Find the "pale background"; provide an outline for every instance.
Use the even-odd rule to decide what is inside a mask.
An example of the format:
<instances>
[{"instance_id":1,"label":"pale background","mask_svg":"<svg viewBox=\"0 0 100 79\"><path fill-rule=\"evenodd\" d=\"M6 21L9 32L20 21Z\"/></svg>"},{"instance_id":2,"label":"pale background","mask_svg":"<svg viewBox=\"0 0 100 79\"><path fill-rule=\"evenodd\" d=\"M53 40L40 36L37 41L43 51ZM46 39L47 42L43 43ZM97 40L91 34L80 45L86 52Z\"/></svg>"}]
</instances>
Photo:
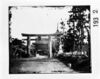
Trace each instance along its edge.
<instances>
[{"instance_id":1,"label":"pale background","mask_svg":"<svg viewBox=\"0 0 100 79\"><path fill-rule=\"evenodd\" d=\"M29 6L34 5L91 5L91 10L95 9L99 9L100 12L100 4L99 0L64 0L66 1L62 0L57 1L59 0L2 0L0 3L1 4L0 7L0 79L100 79L100 52L99 48L100 50L99 44L100 46L100 40L99 42L100 38L99 36L100 30L100 26L98 27L93 27L93 24L92 26L93 21L92 20L95 15L94 16L92 12L91 25L91 39L92 43L91 41L92 47L92 73L88 74L85 73L85 74L57 74L17 74L19 75L15 74L11 75L11 73L9 76L9 60L8 56L9 53L8 46L9 48L8 43L8 6L12 5L16 6L21 5L25 5ZM96 15L99 17L100 17L100 14Z\"/></svg>"},{"instance_id":2,"label":"pale background","mask_svg":"<svg viewBox=\"0 0 100 79\"><path fill-rule=\"evenodd\" d=\"M22 7L18 6L16 8L16 6L14 7L10 10L12 14L11 23L11 33L12 37L22 39L22 37L21 33L36 34L46 34L55 33L57 29L57 25L59 30L59 31L63 31L60 29L61 25L60 22L63 21L61 20L66 21L69 19L69 15L68 11L70 11L72 7L71 6L61 7L60 8L56 7L49 7L41 6L37 6L37 8L36 8L29 6L28 7L26 6L27 7L21 6ZM68 31L68 29L67 22L66 22L66 26L65 26Z\"/></svg>"}]
</instances>

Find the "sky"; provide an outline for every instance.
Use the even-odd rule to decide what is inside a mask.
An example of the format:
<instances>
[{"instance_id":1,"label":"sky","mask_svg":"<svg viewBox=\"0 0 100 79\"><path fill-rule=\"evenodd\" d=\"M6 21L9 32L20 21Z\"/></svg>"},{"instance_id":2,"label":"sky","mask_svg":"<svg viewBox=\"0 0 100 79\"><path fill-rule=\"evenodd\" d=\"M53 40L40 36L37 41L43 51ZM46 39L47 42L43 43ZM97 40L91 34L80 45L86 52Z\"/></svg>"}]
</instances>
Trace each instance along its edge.
<instances>
[{"instance_id":1,"label":"sky","mask_svg":"<svg viewBox=\"0 0 100 79\"><path fill-rule=\"evenodd\" d=\"M10 10L12 14L11 23L11 33L12 37L21 39L23 38L21 34L21 33L36 34L46 34L55 33L57 29L57 27L58 25L58 29L61 31L63 31L59 28L61 27L60 22L62 18L63 21L67 21L69 19L69 15L68 11L70 11L72 7L71 6L61 7L57 8L59 7L42 7L44 6L40 7L28 7L30 6L26 7L24 6L22 7L16 7L16 8L14 7ZM66 28L68 28L67 23L66 24Z\"/></svg>"}]
</instances>

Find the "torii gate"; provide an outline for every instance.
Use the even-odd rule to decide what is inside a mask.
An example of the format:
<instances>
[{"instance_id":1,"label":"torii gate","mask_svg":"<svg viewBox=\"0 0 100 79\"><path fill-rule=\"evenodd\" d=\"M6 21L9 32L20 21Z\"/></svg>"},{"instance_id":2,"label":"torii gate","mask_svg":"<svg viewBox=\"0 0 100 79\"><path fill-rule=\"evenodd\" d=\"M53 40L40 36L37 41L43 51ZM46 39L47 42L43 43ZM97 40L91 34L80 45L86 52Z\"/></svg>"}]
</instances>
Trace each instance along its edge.
<instances>
[{"instance_id":1,"label":"torii gate","mask_svg":"<svg viewBox=\"0 0 100 79\"><path fill-rule=\"evenodd\" d=\"M27 42L27 52L30 56L30 41L32 40L36 40L37 39L32 39L29 37L40 36L48 36L49 38L49 50L50 58L52 58L52 36L57 36L62 35L62 33L58 33L50 34L28 34L22 33L22 37L23 36L28 38L24 40L28 41Z\"/></svg>"}]
</instances>

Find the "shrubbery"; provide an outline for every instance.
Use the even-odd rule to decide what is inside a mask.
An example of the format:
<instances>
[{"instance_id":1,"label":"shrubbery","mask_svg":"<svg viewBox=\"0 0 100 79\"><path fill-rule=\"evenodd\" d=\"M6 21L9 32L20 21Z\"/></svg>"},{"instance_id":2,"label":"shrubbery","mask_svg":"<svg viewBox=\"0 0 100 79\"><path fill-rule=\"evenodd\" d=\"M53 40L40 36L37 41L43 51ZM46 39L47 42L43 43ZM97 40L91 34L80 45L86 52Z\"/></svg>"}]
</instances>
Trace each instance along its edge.
<instances>
[{"instance_id":1,"label":"shrubbery","mask_svg":"<svg viewBox=\"0 0 100 79\"><path fill-rule=\"evenodd\" d=\"M25 46L23 41L15 38L15 39L12 40L9 44L9 46L10 58L23 57L28 57L29 56L26 51L27 49L27 47Z\"/></svg>"}]
</instances>

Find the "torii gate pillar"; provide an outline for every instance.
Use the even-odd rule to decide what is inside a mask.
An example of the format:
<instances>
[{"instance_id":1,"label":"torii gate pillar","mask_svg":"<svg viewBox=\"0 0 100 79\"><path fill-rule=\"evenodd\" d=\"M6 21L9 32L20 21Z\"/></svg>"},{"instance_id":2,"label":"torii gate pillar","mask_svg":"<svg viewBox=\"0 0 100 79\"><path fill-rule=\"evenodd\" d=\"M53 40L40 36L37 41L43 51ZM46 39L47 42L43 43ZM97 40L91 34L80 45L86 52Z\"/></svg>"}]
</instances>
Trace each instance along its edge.
<instances>
[{"instance_id":1,"label":"torii gate pillar","mask_svg":"<svg viewBox=\"0 0 100 79\"><path fill-rule=\"evenodd\" d=\"M51 59L52 57L53 54L52 53L52 36L49 36L49 55Z\"/></svg>"},{"instance_id":2,"label":"torii gate pillar","mask_svg":"<svg viewBox=\"0 0 100 79\"><path fill-rule=\"evenodd\" d=\"M30 52L30 36L27 36L27 54L31 55Z\"/></svg>"}]
</instances>

